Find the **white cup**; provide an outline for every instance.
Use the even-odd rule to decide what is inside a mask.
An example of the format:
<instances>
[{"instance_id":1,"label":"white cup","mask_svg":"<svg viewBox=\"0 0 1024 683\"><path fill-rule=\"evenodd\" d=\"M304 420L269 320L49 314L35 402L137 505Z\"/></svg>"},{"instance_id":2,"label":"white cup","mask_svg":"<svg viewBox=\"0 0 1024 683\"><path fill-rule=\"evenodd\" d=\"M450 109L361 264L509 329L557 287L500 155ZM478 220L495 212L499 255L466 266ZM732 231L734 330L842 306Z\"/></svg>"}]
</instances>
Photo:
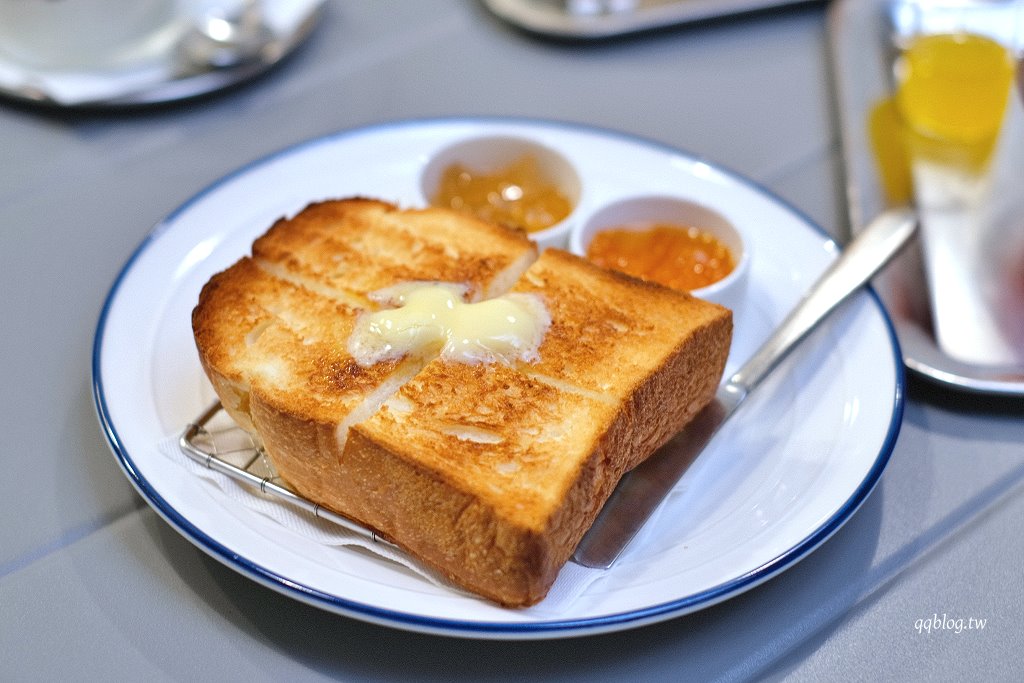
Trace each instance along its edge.
<instances>
[{"instance_id":1,"label":"white cup","mask_svg":"<svg viewBox=\"0 0 1024 683\"><path fill-rule=\"evenodd\" d=\"M41 69L86 70L110 68L153 51L159 47L157 43L168 40L182 4L189 0L0 0L0 55L25 67Z\"/></svg>"}]
</instances>

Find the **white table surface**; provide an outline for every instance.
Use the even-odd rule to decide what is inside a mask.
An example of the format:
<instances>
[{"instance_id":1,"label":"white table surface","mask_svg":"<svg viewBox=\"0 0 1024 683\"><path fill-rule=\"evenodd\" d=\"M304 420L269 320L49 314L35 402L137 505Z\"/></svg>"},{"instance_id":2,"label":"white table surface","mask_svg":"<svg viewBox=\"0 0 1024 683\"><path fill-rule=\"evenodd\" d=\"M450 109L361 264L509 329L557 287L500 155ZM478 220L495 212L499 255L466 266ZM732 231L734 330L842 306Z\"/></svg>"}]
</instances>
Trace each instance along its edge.
<instances>
[{"instance_id":1,"label":"white table surface","mask_svg":"<svg viewBox=\"0 0 1024 683\"><path fill-rule=\"evenodd\" d=\"M841 159L830 89L825 2L719 20L608 42L558 42L531 36L499 21L473 0L331 2L308 43L277 69L249 84L200 100L126 111L55 111L0 100L0 353L4 439L0 513L0 680L583 680L1013 680L1024 667L1024 539L1024 403L951 393L912 380L902 431L880 485L852 520L811 556L773 580L743 595L686 617L622 633L566 640L510 643L441 638L392 630L319 611L264 588L207 557L160 519L135 493L113 458L95 420L90 381L90 350L101 303L118 271L154 223L213 180L261 156L300 141L342 129L405 118L476 115L540 117L620 130L698 153L769 187L839 238L845 236ZM987 620L984 630L918 632L914 624L933 615Z\"/></svg>"}]
</instances>

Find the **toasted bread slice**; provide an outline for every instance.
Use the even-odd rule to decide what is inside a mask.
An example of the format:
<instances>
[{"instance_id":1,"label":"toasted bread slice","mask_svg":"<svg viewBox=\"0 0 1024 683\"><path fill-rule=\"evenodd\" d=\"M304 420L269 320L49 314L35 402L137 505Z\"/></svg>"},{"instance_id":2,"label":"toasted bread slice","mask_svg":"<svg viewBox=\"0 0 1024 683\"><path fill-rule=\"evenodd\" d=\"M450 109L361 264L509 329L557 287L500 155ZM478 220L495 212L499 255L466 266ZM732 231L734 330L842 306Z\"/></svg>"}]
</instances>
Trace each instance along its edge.
<instances>
[{"instance_id":1,"label":"toasted bread slice","mask_svg":"<svg viewBox=\"0 0 1024 683\"><path fill-rule=\"evenodd\" d=\"M304 496L366 524L464 587L506 606L526 606L542 600L563 565L624 472L646 458L710 400L723 370L731 336L731 314L724 308L604 270L559 250L547 250L525 271L537 252L521 235L440 209L403 212L372 200L347 200L311 206L293 219L279 222L254 245L253 255L211 279L192 317L201 359L220 397L239 423L257 433L282 476ZM345 343L359 315L379 305L372 292L405 281L449 281L465 285L476 299L494 296L508 289L539 295L552 319L535 362L464 364L442 358L401 358L362 368L347 352Z\"/></svg>"}]
</instances>

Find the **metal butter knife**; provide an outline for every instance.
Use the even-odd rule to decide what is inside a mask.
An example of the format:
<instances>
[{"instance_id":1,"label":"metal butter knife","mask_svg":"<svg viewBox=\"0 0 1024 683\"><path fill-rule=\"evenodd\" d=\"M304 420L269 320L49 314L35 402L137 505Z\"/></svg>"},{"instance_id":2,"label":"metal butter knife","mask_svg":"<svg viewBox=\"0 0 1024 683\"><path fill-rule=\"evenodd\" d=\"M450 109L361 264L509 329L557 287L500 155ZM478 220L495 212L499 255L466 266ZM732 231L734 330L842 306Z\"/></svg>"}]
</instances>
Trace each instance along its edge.
<instances>
[{"instance_id":1,"label":"metal butter knife","mask_svg":"<svg viewBox=\"0 0 1024 683\"><path fill-rule=\"evenodd\" d=\"M894 209L878 216L846 247L770 337L739 370L720 385L715 397L679 434L642 464L624 476L593 524L581 541L572 558L575 563L592 568L609 568L680 478L746 398L801 340L838 305L883 267L915 233L918 222L915 212L908 209Z\"/></svg>"}]
</instances>

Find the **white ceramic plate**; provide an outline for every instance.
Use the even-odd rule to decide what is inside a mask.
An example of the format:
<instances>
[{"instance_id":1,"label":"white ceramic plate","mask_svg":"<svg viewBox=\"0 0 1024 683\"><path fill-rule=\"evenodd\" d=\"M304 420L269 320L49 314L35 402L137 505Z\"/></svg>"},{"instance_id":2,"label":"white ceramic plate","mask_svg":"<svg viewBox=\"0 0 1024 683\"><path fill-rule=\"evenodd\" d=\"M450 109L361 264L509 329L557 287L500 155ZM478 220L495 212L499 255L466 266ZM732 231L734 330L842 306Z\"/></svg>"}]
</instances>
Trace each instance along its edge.
<instances>
[{"instance_id":1,"label":"white ceramic plate","mask_svg":"<svg viewBox=\"0 0 1024 683\"><path fill-rule=\"evenodd\" d=\"M584 189L575 219L633 193L671 193L708 205L746 231L754 251L748 301L736 316L730 371L749 355L835 255L838 248L812 223L756 185L688 154L621 134L565 124L516 120L461 119L405 122L342 132L293 147L247 166L201 192L158 225L131 258L112 287L98 323L93 358L94 392L101 423L121 466L145 499L194 544L243 574L294 598L353 617L410 630L484 638L546 638L626 629L700 609L757 585L803 558L847 520L868 495L884 469L901 423L903 395L902 365L891 325L876 297L868 291L850 300L754 395L708 453L687 474L663 509L614 568L566 606L510 610L428 583L400 567L361 552L326 547L300 537L206 487L157 449L158 441L181 430L212 398L195 354L189 315L207 278L249 251L252 240L281 215L292 214L314 200L352 195L377 196L409 207L426 204L419 192L419 173L436 151L466 137L491 134L530 137L560 151L578 168Z\"/></svg>"}]
</instances>

